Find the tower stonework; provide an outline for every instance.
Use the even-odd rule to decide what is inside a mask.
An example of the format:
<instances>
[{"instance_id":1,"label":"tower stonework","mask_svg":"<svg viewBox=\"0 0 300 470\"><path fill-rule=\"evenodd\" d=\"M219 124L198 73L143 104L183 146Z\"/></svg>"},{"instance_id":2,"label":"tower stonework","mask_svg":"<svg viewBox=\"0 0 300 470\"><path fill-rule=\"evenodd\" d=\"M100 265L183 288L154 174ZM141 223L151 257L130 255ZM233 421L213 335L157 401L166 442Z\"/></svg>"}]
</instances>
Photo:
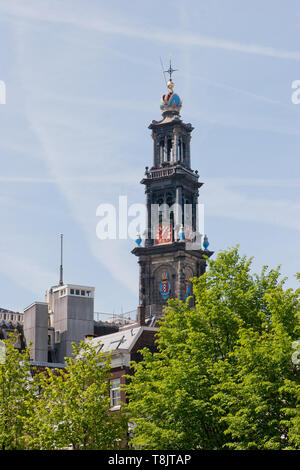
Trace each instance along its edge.
<instances>
[{"instance_id":1,"label":"tower stonework","mask_svg":"<svg viewBox=\"0 0 300 470\"><path fill-rule=\"evenodd\" d=\"M152 130L153 148L153 164L151 168L146 167L145 176L141 182L145 187L147 215L144 246L138 246L132 251L138 258L140 268L139 277L139 319L141 323L150 318L160 318L163 313L163 307L167 305L167 299L174 298L184 300L192 294L191 278L198 277L204 273L206 268L206 261L203 255L210 257L213 253L207 249L208 243L206 239L202 250L202 234L199 233L198 206L199 188L203 185L199 181L198 172L191 169L190 141L193 128L191 124L187 124L182 121L179 113L182 105L180 98L173 90L174 85L171 78L168 84L168 93L163 95L161 107L163 117L161 121L153 121L148 128Z\"/></svg>"}]
</instances>

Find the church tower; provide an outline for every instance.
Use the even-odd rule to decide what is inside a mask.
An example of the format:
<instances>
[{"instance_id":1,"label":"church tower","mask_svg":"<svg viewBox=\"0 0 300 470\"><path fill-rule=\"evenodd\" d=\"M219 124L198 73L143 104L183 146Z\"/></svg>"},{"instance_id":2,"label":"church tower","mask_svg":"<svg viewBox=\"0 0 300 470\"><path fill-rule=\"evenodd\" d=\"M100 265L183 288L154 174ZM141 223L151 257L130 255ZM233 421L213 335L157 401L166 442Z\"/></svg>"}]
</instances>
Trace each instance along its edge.
<instances>
[{"instance_id":1,"label":"church tower","mask_svg":"<svg viewBox=\"0 0 300 470\"><path fill-rule=\"evenodd\" d=\"M144 246L140 246L142 241L140 237L136 238L138 246L131 252L137 256L140 267L139 282L139 321L143 324L148 318L157 319L163 315L163 309L169 298L178 298L183 301L192 294L192 286L190 280L194 275L198 277L205 272L206 261L203 255L210 257L214 252L208 251L208 242L206 237L199 233L198 206L199 188L203 185L199 181L198 171L191 170L191 159L190 146L192 126L181 121L180 112L182 105L180 97L173 91L174 85L172 78L173 70L170 63L169 73L170 78L167 84L168 90L162 97L161 109L163 118L159 121L153 120L149 127L152 131L153 147L153 163L151 168L146 167L145 177L140 181L145 187L147 215Z\"/></svg>"}]
</instances>

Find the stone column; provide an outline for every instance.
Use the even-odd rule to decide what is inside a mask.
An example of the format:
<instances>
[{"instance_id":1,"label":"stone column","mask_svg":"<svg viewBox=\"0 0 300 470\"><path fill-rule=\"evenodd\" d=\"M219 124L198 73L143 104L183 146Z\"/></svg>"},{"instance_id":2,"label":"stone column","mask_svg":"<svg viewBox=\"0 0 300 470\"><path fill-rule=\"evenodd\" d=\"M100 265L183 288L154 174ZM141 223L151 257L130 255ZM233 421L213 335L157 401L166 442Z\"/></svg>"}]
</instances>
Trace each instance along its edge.
<instances>
[{"instance_id":1,"label":"stone column","mask_svg":"<svg viewBox=\"0 0 300 470\"><path fill-rule=\"evenodd\" d=\"M186 161L188 168L191 168L191 164L190 151L190 145L191 137L189 134L186 139Z\"/></svg>"},{"instance_id":2,"label":"stone column","mask_svg":"<svg viewBox=\"0 0 300 470\"><path fill-rule=\"evenodd\" d=\"M173 162L175 163L177 160L177 136L178 136L176 131L174 131L173 146Z\"/></svg>"},{"instance_id":3,"label":"stone column","mask_svg":"<svg viewBox=\"0 0 300 470\"><path fill-rule=\"evenodd\" d=\"M153 166L156 167L158 166L159 154L159 145L158 141L153 132L152 131L153 147Z\"/></svg>"},{"instance_id":4,"label":"stone column","mask_svg":"<svg viewBox=\"0 0 300 470\"><path fill-rule=\"evenodd\" d=\"M153 243L151 228L151 224L152 222L151 217L151 213L152 193L151 192L148 188L146 191L146 208L147 212L146 217L146 230L145 246L151 246Z\"/></svg>"},{"instance_id":5,"label":"stone column","mask_svg":"<svg viewBox=\"0 0 300 470\"><path fill-rule=\"evenodd\" d=\"M180 256L178 259L177 266L177 280L176 297L181 300L184 300L185 290L185 285L184 266L184 256Z\"/></svg>"},{"instance_id":6,"label":"stone column","mask_svg":"<svg viewBox=\"0 0 300 470\"><path fill-rule=\"evenodd\" d=\"M175 202L176 206L175 205L174 224L175 238L178 238L177 233L182 223L182 188L183 187L179 186L177 187L176 188L176 198Z\"/></svg>"},{"instance_id":7,"label":"stone column","mask_svg":"<svg viewBox=\"0 0 300 470\"><path fill-rule=\"evenodd\" d=\"M164 141L164 145L163 160L164 163L167 162L167 137L165 134Z\"/></svg>"},{"instance_id":8,"label":"stone column","mask_svg":"<svg viewBox=\"0 0 300 470\"><path fill-rule=\"evenodd\" d=\"M198 230L197 223L197 216L196 212L197 206L197 202L198 198L196 194L194 194L192 198L192 225L195 235Z\"/></svg>"},{"instance_id":9,"label":"stone column","mask_svg":"<svg viewBox=\"0 0 300 470\"><path fill-rule=\"evenodd\" d=\"M178 140L179 140L178 144L179 142L178 149L178 161L181 162L182 162L183 158L182 151L182 139L180 136Z\"/></svg>"}]
</instances>

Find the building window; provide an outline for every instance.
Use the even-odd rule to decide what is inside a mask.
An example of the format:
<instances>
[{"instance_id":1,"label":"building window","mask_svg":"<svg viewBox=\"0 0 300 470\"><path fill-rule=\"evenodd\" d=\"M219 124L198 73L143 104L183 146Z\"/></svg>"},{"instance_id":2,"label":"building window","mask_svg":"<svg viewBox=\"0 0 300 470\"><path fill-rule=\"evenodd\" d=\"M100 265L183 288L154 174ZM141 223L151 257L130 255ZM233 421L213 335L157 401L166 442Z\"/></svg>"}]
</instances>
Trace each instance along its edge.
<instances>
[{"instance_id":1,"label":"building window","mask_svg":"<svg viewBox=\"0 0 300 470\"><path fill-rule=\"evenodd\" d=\"M91 291L86 291L86 294L89 298L91 294Z\"/></svg>"},{"instance_id":2,"label":"building window","mask_svg":"<svg viewBox=\"0 0 300 470\"><path fill-rule=\"evenodd\" d=\"M56 345L58 343L60 343L60 331L56 330L58 331L55 331L55 341Z\"/></svg>"},{"instance_id":3,"label":"building window","mask_svg":"<svg viewBox=\"0 0 300 470\"><path fill-rule=\"evenodd\" d=\"M75 293L76 291L76 295L80 295L80 290L78 289L76 289Z\"/></svg>"},{"instance_id":4,"label":"building window","mask_svg":"<svg viewBox=\"0 0 300 470\"><path fill-rule=\"evenodd\" d=\"M73 295L74 295L74 289L70 289L70 294Z\"/></svg>"},{"instance_id":5,"label":"building window","mask_svg":"<svg viewBox=\"0 0 300 470\"><path fill-rule=\"evenodd\" d=\"M114 379L110 381L110 385L111 387L110 391L111 407L115 407L120 405L121 396L120 395L120 378L116 379Z\"/></svg>"},{"instance_id":6,"label":"building window","mask_svg":"<svg viewBox=\"0 0 300 470\"><path fill-rule=\"evenodd\" d=\"M81 290L81 296L85 296L85 291L83 290Z\"/></svg>"}]
</instances>

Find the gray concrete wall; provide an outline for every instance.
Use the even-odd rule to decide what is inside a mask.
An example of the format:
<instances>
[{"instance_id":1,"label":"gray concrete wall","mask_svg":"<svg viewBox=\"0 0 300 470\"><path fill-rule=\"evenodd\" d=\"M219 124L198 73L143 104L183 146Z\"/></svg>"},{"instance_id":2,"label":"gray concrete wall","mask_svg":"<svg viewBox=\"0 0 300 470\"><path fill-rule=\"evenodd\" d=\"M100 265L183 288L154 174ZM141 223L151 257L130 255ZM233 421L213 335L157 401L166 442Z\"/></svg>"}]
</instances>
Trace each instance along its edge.
<instances>
[{"instance_id":1,"label":"gray concrete wall","mask_svg":"<svg viewBox=\"0 0 300 470\"><path fill-rule=\"evenodd\" d=\"M36 302L24 311L24 334L27 347L29 345L31 350L31 359L35 361L44 362L48 362L48 304L44 303L40 303ZM30 346L30 342L33 344Z\"/></svg>"},{"instance_id":2,"label":"gray concrete wall","mask_svg":"<svg viewBox=\"0 0 300 470\"><path fill-rule=\"evenodd\" d=\"M54 323L53 325L56 331L60 331L60 343L56 344L57 354L57 360L60 362L64 362L64 357L72 355L72 342L78 343L85 338L86 335L92 335L94 331L94 299L92 298L69 295L61 297L57 295L54 300Z\"/></svg>"}]
</instances>

